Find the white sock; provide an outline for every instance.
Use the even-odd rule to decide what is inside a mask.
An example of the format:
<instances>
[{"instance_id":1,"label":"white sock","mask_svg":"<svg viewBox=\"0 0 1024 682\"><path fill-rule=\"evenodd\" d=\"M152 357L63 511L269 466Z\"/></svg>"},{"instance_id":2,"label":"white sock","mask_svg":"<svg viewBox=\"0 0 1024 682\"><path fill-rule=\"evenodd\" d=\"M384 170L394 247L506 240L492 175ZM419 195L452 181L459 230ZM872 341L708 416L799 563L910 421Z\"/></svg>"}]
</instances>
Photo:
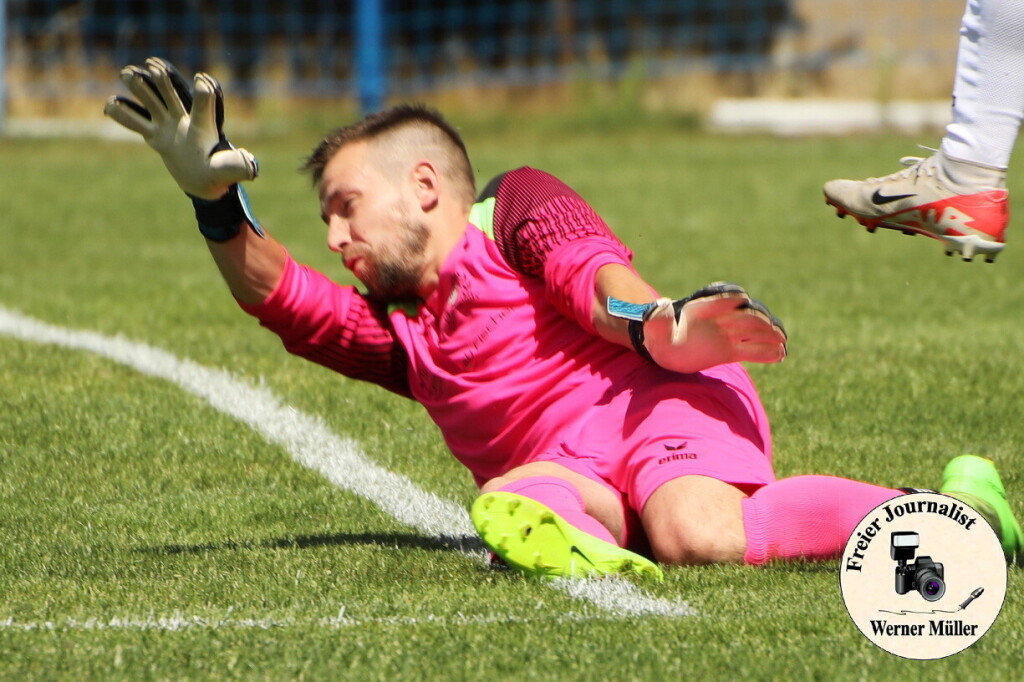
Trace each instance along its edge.
<instances>
[{"instance_id":1,"label":"white sock","mask_svg":"<svg viewBox=\"0 0 1024 682\"><path fill-rule=\"evenodd\" d=\"M1007 169L1024 112L1024 0L969 0L962 22L954 88L953 121L947 126L941 147L945 156L1000 169Z\"/></svg>"}]
</instances>

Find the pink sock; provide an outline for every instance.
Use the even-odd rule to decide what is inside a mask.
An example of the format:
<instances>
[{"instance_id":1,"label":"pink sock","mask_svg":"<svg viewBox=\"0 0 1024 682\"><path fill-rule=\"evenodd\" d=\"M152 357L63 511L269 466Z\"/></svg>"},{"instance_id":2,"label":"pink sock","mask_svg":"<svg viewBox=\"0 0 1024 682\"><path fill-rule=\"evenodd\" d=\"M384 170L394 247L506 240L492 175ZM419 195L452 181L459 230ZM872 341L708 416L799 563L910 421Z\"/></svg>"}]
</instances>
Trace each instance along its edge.
<instances>
[{"instance_id":1,"label":"pink sock","mask_svg":"<svg viewBox=\"0 0 1024 682\"><path fill-rule=\"evenodd\" d=\"M566 480L549 476L539 476L516 480L500 488L502 492L514 493L534 500L548 507L568 523L583 532L615 545L619 544L608 529L596 519L586 513L583 498L575 486Z\"/></svg>"},{"instance_id":2,"label":"pink sock","mask_svg":"<svg viewBox=\"0 0 1024 682\"><path fill-rule=\"evenodd\" d=\"M875 507L885 501L901 495L901 491L836 477L816 475L805 475L780 480L762 487L742 502L743 515L747 544L744 562L751 564L762 564L774 559L827 559L838 558L858 523Z\"/></svg>"}]
</instances>

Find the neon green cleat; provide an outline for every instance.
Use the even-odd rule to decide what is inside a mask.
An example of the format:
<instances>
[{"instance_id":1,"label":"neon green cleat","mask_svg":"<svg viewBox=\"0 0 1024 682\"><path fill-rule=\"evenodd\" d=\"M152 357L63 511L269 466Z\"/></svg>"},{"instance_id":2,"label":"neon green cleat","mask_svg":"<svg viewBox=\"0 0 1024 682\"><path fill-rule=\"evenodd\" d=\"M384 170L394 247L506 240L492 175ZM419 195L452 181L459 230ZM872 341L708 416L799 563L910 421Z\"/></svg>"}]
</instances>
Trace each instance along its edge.
<instances>
[{"instance_id":1,"label":"neon green cleat","mask_svg":"<svg viewBox=\"0 0 1024 682\"><path fill-rule=\"evenodd\" d=\"M639 555L595 537L572 526L546 506L530 498L507 492L492 492L479 496L471 508L471 519L484 542L510 566L530 576L548 579L563 577L581 577L611 575L634 575L658 581L663 581L663 573L655 563Z\"/></svg>"},{"instance_id":2,"label":"neon green cleat","mask_svg":"<svg viewBox=\"0 0 1024 682\"><path fill-rule=\"evenodd\" d=\"M951 460L944 469L940 491L967 503L987 519L1000 538L1003 550L1008 562L1024 566L1024 534L1008 502L1004 487L992 460L974 455L961 455Z\"/></svg>"}]
</instances>

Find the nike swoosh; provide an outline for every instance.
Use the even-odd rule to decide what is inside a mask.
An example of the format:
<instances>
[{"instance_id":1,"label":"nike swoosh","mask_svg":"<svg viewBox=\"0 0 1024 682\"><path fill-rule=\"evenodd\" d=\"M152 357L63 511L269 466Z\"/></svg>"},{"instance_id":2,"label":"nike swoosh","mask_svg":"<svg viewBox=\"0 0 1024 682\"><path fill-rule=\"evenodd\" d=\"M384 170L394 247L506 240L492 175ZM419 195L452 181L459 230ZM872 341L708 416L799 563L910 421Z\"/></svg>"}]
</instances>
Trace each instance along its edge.
<instances>
[{"instance_id":1,"label":"nike swoosh","mask_svg":"<svg viewBox=\"0 0 1024 682\"><path fill-rule=\"evenodd\" d=\"M570 554L578 554L579 556L593 566L593 562L575 545L572 545L570 549Z\"/></svg>"},{"instance_id":2,"label":"nike swoosh","mask_svg":"<svg viewBox=\"0 0 1024 682\"><path fill-rule=\"evenodd\" d=\"M876 205L881 205L905 198L916 196L916 194L885 195L882 194L880 190L876 190L871 197L872 202Z\"/></svg>"}]
</instances>

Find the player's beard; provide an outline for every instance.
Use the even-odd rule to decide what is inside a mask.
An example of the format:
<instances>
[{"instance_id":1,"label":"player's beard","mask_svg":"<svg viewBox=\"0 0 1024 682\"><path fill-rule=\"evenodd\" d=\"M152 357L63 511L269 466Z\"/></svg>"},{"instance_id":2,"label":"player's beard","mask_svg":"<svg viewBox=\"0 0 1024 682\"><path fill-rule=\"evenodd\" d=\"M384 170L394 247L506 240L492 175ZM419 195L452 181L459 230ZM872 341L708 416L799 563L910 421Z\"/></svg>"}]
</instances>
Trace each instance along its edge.
<instances>
[{"instance_id":1,"label":"player's beard","mask_svg":"<svg viewBox=\"0 0 1024 682\"><path fill-rule=\"evenodd\" d=\"M418 297L418 288L424 271L426 250L429 239L429 230L423 223L414 221L403 212L399 212L397 219L400 229L397 233L400 237L393 243L383 245L374 253L364 280L371 298L388 301L411 300Z\"/></svg>"}]
</instances>

